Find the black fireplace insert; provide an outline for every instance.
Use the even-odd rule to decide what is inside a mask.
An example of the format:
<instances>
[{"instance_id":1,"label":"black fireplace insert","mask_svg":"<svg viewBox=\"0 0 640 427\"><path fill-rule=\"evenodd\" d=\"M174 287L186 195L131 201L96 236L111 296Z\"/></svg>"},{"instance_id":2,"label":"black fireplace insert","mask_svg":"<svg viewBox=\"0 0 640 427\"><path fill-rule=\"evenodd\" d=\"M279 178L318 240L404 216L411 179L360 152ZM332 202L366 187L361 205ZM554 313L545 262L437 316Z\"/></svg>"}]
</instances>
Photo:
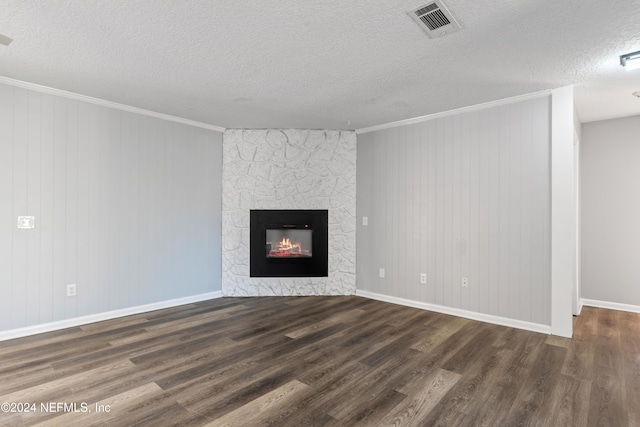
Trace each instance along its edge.
<instances>
[{"instance_id":1,"label":"black fireplace insert","mask_svg":"<svg viewBox=\"0 0 640 427\"><path fill-rule=\"evenodd\" d=\"M328 210L250 210L250 277L328 277Z\"/></svg>"}]
</instances>

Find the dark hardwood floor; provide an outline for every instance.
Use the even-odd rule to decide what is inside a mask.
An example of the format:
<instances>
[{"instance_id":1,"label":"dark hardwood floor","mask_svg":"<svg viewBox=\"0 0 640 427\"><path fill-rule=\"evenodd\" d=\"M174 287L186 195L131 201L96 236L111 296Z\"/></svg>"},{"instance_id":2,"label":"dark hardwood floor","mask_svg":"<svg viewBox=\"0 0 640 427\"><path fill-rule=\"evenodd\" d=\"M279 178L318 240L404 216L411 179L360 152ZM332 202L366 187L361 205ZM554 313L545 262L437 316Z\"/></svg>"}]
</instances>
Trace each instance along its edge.
<instances>
[{"instance_id":1,"label":"dark hardwood floor","mask_svg":"<svg viewBox=\"0 0 640 427\"><path fill-rule=\"evenodd\" d=\"M9 403L0 414L0 425L87 426L181 425L196 426L520 426L640 426L640 314L584 307L582 315L574 319L575 335L571 340L468 320L353 296L349 297L297 297L223 298L4 342L0 342L0 401Z\"/></svg>"}]
</instances>

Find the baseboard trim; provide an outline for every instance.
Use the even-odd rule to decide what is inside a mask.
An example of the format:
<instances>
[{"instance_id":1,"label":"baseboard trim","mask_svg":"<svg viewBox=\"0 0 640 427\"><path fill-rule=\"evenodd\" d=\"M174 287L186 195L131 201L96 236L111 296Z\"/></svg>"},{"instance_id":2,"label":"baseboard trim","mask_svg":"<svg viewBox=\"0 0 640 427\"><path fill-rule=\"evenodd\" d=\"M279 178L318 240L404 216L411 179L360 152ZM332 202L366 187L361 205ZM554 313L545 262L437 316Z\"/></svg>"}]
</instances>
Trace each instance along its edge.
<instances>
[{"instance_id":1,"label":"baseboard trim","mask_svg":"<svg viewBox=\"0 0 640 427\"><path fill-rule=\"evenodd\" d=\"M586 299L581 299L581 305L586 306L609 309L629 312L640 313L640 306L618 303L605 301Z\"/></svg>"},{"instance_id":2,"label":"baseboard trim","mask_svg":"<svg viewBox=\"0 0 640 427\"><path fill-rule=\"evenodd\" d=\"M356 295L363 297L386 302L442 313L498 325L547 334L551 334L551 326L523 321L469 311L467 310L449 307L412 300L391 296L361 290L357 290Z\"/></svg>"},{"instance_id":3,"label":"baseboard trim","mask_svg":"<svg viewBox=\"0 0 640 427\"><path fill-rule=\"evenodd\" d=\"M207 293L154 303L121 309L79 317L26 327L0 332L0 341L8 340L62 329L72 327L79 326L106 320L168 308L206 300L220 298L222 295L221 291Z\"/></svg>"}]
</instances>

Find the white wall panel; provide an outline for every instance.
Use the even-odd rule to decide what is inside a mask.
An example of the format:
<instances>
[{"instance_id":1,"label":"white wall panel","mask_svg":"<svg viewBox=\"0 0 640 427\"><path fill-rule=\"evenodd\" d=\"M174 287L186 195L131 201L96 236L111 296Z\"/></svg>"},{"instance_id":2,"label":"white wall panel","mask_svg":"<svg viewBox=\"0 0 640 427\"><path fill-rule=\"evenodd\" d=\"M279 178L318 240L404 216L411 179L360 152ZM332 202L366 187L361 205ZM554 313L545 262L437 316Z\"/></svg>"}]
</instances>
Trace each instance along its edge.
<instances>
[{"instance_id":1,"label":"white wall panel","mask_svg":"<svg viewBox=\"0 0 640 427\"><path fill-rule=\"evenodd\" d=\"M9 330L216 291L220 291L222 133L0 84L0 293L0 331ZM17 229L18 215L35 215L35 230ZM66 284L77 283L77 297L66 297Z\"/></svg>"},{"instance_id":2,"label":"white wall panel","mask_svg":"<svg viewBox=\"0 0 640 427\"><path fill-rule=\"evenodd\" d=\"M13 203L13 153L15 144L3 143L3 141L14 141L14 96L13 89L7 86L0 85L0 100L4 100L0 105L0 193L2 197L0 203L0 283L5 294L0 300L0 325L12 325L11 313L12 297L13 288L7 285L12 282L13 272L13 245L15 221Z\"/></svg>"},{"instance_id":3,"label":"white wall panel","mask_svg":"<svg viewBox=\"0 0 640 427\"><path fill-rule=\"evenodd\" d=\"M581 296L600 305L626 304L630 310L640 308L640 261L640 199L638 189L640 181L640 116L622 118L582 124L582 138L580 142L581 206Z\"/></svg>"},{"instance_id":4,"label":"white wall panel","mask_svg":"<svg viewBox=\"0 0 640 427\"><path fill-rule=\"evenodd\" d=\"M390 296L546 325L550 325L550 153L550 97L542 97L517 103L439 118L419 123L367 133L358 136L357 184L358 188L358 289ZM420 284L420 273L427 273L428 285ZM461 288L461 277L468 277L469 288ZM369 226L362 227L361 216L369 216ZM387 271L384 280L377 276L381 267Z\"/></svg>"}]
</instances>

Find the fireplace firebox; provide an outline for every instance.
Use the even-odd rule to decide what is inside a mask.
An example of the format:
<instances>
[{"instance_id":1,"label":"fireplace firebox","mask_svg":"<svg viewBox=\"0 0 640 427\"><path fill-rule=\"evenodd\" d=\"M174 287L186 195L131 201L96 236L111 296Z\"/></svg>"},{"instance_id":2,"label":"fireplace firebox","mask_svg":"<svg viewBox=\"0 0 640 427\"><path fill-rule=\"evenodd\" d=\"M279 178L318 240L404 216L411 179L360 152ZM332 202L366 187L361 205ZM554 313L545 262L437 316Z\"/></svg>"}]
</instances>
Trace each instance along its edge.
<instances>
[{"instance_id":1,"label":"fireplace firebox","mask_svg":"<svg viewBox=\"0 0 640 427\"><path fill-rule=\"evenodd\" d=\"M250 210L250 277L328 277L328 210Z\"/></svg>"}]
</instances>

